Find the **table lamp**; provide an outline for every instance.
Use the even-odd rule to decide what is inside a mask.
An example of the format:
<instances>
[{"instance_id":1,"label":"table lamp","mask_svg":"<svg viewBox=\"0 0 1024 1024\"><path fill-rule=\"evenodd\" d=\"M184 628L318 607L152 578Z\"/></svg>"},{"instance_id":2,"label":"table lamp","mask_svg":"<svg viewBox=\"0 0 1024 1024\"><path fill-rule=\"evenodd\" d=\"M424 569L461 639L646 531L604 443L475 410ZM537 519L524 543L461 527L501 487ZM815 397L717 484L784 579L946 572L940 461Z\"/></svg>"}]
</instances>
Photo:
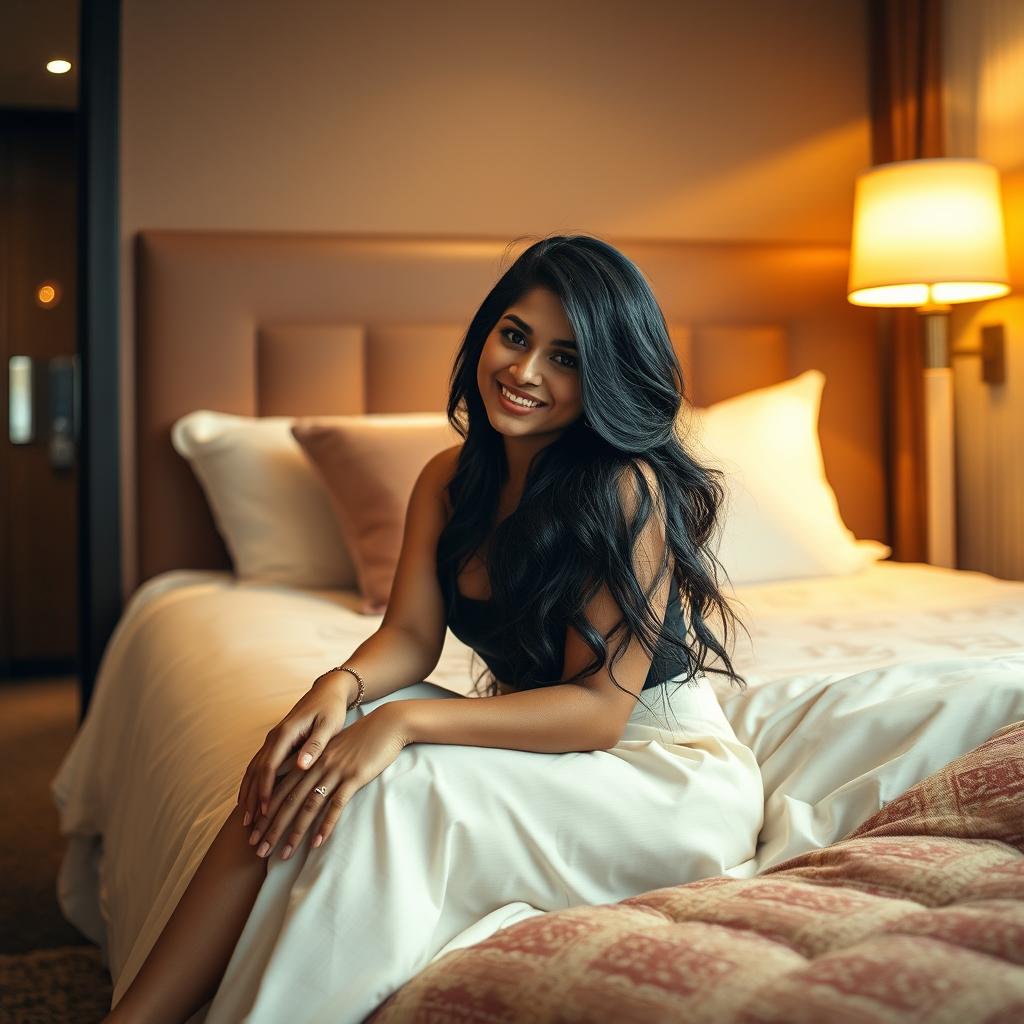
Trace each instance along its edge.
<instances>
[{"instance_id":1,"label":"table lamp","mask_svg":"<svg viewBox=\"0 0 1024 1024\"><path fill-rule=\"evenodd\" d=\"M924 373L928 546L929 563L956 569L956 516L954 468L953 383L948 336L948 317L953 304L997 299L1010 291L998 169L982 160L964 158L927 158L879 164L856 178L848 299L852 304L876 307L915 307L924 317ZM984 328L982 345L956 348L951 355L982 355L985 381L1003 381L1003 325Z\"/></svg>"}]
</instances>

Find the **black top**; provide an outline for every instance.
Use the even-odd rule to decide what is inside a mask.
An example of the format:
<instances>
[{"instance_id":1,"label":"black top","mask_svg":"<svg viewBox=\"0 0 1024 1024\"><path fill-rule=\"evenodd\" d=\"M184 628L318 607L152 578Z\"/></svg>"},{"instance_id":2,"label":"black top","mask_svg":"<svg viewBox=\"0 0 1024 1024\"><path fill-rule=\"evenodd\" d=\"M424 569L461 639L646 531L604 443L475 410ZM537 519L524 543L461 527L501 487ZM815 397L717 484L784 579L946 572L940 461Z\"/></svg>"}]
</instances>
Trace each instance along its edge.
<instances>
[{"instance_id":1,"label":"black top","mask_svg":"<svg viewBox=\"0 0 1024 1024\"><path fill-rule=\"evenodd\" d=\"M504 656L502 640L508 631L494 621L492 610L493 599L482 600L465 596L458 590L457 581L451 580L449 589L453 598L447 610L447 625L458 639L475 650L498 680L514 688L536 688L540 683L516 680L514 669ZM688 666L684 655L675 661L671 659L671 650L666 651L667 644L659 643L642 689L650 688L684 673ZM677 580L673 577L664 621L665 625L683 639L686 633ZM564 650L567 622L553 623L558 664L545 666L540 679L559 680L563 671Z\"/></svg>"}]
</instances>

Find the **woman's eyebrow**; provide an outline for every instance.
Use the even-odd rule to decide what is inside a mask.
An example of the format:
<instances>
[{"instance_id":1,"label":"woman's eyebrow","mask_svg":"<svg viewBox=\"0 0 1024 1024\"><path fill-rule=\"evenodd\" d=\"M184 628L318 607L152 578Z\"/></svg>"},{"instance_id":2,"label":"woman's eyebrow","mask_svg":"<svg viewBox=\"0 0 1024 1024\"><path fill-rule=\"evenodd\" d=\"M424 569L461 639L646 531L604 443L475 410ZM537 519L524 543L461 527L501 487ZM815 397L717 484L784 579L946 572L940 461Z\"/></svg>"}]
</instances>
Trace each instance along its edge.
<instances>
[{"instance_id":1,"label":"woman's eyebrow","mask_svg":"<svg viewBox=\"0 0 1024 1024\"><path fill-rule=\"evenodd\" d=\"M513 314L506 314L505 318L511 320L521 327L525 333L529 335L533 333L533 328L527 323L519 317ZM570 340L557 339L550 342L553 345L574 349L577 348L575 341Z\"/></svg>"}]
</instances>

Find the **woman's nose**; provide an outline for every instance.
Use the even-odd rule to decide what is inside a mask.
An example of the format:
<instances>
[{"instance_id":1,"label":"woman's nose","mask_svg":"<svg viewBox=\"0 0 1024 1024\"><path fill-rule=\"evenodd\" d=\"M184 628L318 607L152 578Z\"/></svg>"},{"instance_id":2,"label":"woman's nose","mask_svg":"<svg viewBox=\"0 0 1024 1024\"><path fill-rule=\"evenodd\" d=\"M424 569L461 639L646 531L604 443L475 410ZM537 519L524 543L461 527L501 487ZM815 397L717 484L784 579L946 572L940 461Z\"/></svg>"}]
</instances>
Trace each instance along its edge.
<instances>
[{"instance_id":1,"label":"woman's nose","mask_svg":"<svg viewBox=\"0 0 1024 1024\"><path fill-rule=\"evenodd\" d=\"M525 357L517 363L513 364L511 368L517 384L539 383L539 378L536 355L535 356Z\"/></svg>"}]
</instances>

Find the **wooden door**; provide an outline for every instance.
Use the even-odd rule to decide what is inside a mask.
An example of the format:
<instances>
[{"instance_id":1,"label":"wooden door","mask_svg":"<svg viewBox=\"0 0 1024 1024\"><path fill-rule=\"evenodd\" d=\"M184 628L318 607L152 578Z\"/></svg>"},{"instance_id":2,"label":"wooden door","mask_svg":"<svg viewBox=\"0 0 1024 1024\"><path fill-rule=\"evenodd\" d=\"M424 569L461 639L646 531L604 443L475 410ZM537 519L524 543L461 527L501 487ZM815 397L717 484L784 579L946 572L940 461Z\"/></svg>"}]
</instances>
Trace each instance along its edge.
<instances>
[{"instance_id":1,"label":"wooden door","mask_svg":"<svg viewBox=\"0 0 1024 1024\"><path fill-rule=\"evenodd\" d=\"M77 642L77 512L78 446L76 310L76 112L0 109L0 382L5 434L0 449L0 671L6 677L74 671Z\"/></svg>"}]
</instances>

